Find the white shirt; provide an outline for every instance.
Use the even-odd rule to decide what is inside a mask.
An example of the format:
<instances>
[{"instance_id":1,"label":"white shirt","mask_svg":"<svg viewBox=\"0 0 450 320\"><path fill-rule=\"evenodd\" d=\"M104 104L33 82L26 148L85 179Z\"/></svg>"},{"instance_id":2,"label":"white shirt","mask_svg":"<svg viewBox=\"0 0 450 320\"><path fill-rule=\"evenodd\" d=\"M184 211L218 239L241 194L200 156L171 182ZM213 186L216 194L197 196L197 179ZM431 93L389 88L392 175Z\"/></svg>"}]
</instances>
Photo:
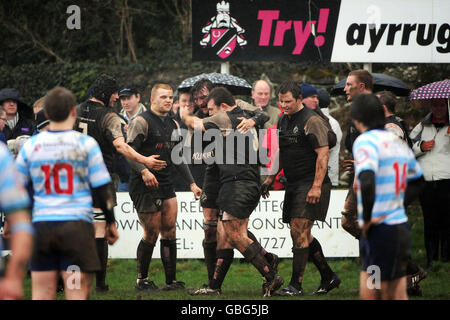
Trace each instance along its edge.
<instances>
[{"instance_id":1,"label":"white shirt","mask_svg":"<svg viewBox=\"0 0 450 320\"><path fill-rule=\"evenodd\" d=\"M336 135L336 145L330 149L330 155L328 163L328 175L330 179L333 186L338 186L339 182L339 157L340 145L342 138L342 131L339 124L337 120L331 116L330 116L328 108L321 108L321 111L329 118L329 122L331 127L333 131Z\"/></svg>"}]
</instances>

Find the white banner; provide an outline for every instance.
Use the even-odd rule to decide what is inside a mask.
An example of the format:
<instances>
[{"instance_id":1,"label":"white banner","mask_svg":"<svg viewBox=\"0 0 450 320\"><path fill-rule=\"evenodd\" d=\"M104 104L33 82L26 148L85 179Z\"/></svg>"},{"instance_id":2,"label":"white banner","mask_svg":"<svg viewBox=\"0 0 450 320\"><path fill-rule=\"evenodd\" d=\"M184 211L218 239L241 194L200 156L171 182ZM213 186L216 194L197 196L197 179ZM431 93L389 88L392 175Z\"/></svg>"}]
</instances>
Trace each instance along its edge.
<instances>
[{"instance_id":1,"label":"white banner","mask_svg":"<svg viewBox=\"0 0 450 320\"><path fill-rule=\"evenodd\" d=\"M340 9L331 62L363 62L372 63L376 62L403 63L450 63L450 1L446 0L349 0L342 0Z\"/></svg>"},{"instance_id":2,"label":"white banner","mask_svg":"<svg viewBox=\"0 0 450 320\"><path fill-rule=\"evenodd\" d=\"M288 225L282 222L282 211L284 195L284 191L272 191L268 199L261 198L260 203L250 217L248 228L257 238L266 250L274 253L283 258L292 257L292 242ZM329 208L325 222L316 221L312 229L313 236L321 243L325 257L359 257L359 249L358 242L341 227L341 212L343 208L347 190L332 190ZM203 214L198 202L193 198L193 194L189 192L177 192L178 207L177 230L177 258L204 258L202 243L204 238L203 225ZM135 259L137 246L143 235L143 230L140 224L128 193L117 193L118 204L115 210L118 230L120 238L114 245L109 247L109 257ZM158 239L153 255L154 258L160 258L160 244ZM235 258L243 256L235 249Z\"/></svg>"}]
</instances>

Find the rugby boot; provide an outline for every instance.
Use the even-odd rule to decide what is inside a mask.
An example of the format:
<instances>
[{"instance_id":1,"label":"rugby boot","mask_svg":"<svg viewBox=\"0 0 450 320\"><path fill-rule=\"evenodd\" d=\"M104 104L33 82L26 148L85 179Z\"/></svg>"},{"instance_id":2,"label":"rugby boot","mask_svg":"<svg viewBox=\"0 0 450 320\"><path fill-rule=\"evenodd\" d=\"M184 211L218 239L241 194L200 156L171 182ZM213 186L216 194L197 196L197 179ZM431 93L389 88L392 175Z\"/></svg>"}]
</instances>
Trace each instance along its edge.
<instances>
[{"instance_id":1,"label":"rugby boot","mask_svg":"<svg viewBox=\"0 0 450 320\"><path fill-rule=\"evenodd\" d=\"M185 283L181 281L179 281L173 280L173 282L169 284L166 284L161 290L165 291L176 290L185 290Z\"/></svg>"},{"instance_id":2,"label":"rugby boot","mask_svg":"<svg viewBox=\"0 0 450 320\"><path fill-rule=\"evenodd\" d=\"M216 296L221 294L221 290L219 289L214 289L207 287L200 287L202 288L191 290L188 293L193 296L198 295L203 295Z\"/></svg>"},{"instance_id":3,"label":"rugby boot","mask_svg":"<svg viewBox=\"0 0 450 320\"><path fill-rule=\"evenodd\" d=\"M326 294L330 291L335 288L338 288L341 283L341 279L335 274L333 274L333 276L330 280L324 281L322 280L318 288L313 294L316 295L322 295Z\"/></svg>"},{"instance_id":4,"label":"rugby boot","mask_svg":"<svg viewBox=\"0 0 450 320\"><path fill-rule=\"evenodd\" d=\"M149 281L146 279L138 279L136 285L135 284L135 289L138 291L154 291L158 289L158 288L153 281Z\"/></svg>"},{"instance_id":5,"label":"rugby boot","mask_svg":"<svg viewBox=\"0 0 450 320\"><path fill-rule=\"evenodd\" d=\"M263 296L265 297L269 297L284 284L284 280L280 275L276 274L273 280L269 282L264 278L263 289Z\"/></svg>"},{"instance_id":6,"label":"rugby boot","mask_svg":"<svg viewBox=\"0 0 450 320\"><path fill-rule=\"evenodd\" d=\"M298 290L293 286L292 285L288 285L287 287L274 293L274 296L302 296L303 294L303 290L300 286L300 289Z\"/></svg>"}]
</instances>

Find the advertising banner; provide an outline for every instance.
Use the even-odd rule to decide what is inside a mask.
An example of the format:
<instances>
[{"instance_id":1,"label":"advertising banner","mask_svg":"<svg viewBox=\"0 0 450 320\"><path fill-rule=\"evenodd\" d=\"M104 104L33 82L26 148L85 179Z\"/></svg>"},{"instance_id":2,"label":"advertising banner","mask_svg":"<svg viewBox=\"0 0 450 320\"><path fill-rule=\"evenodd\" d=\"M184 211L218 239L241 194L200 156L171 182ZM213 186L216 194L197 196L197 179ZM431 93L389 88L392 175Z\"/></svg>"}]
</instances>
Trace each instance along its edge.
<instances>
[{"instance_id":1,"label":"advertising banner","mask_svg":"<svg viewBox=\"0 0 450 320\"><path fill-rule=\"evenodd\" d=\"M302 0L295 1L281 0L232 0L226 1L192 0L192 53L194 61L313 61L385 63L393 62L412 63L450 63L450 26L449 21L450 1L446 0Z\"/></svg>"},{"instance_id":2,"label":"advertising banner","mask_svg":"<svg viewBox=\"0 0 450 320\"><path fill-rule=\"evenodd\" d=\"M282 222L282 214L284 191L272 191L268 199L261 198L258 206L249 218L248 228L256 237L265 249L276 254L280 257L292 257L292 243L289 225ZM357 241L341 227L341 213L348 190L332 190L329 209L325 222L315 222L312 229L313 236L321 243L325 257L359 257L359 246ZM194 200L192 192L177 192L178 207L177 228L177 255L179 259L190 258L204 258L202 243L204 238L202 209L199 205L199 201ZM115 209L117 226L120 237L118 241L109 248L109 258L124 258L135 259L137 246L143 235L143 231L128 193L117 193L118 204ZM159 238L153 252L153 257L160 258ZM235 249L235 258L243 256Z\"/></svg>"}]
</instances>

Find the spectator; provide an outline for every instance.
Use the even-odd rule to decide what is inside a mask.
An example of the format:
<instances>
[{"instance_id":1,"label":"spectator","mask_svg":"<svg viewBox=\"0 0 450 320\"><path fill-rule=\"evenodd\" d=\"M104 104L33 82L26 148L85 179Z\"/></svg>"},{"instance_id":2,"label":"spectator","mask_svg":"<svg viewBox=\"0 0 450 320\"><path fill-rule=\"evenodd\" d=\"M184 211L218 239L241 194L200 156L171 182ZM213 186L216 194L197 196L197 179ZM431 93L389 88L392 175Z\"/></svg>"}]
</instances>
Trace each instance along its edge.
<instances>
[{"instance_id":1,"label":"spectator","mask_svg":"<svg viewBox=\"0 0 450 320\"><path fill-rule=\"evenodd\" d=\"M442 261L449 261L450 253L449 249L450 233L450 216L449 212L450 204L450 140L449 111L448 100L444 99L432 99L429 102L431 106L431 113L427 114L423 120L413 129L410 135L413 145L413 150L418 161L423 170L426 185L420 196L420 201L423 213L424 221L424 237L427 256L427 267L430 268L433 260L438 260L439 256L439 244L441 251L441 257Z\"/></svg>"},{"instance_id":2,"label":"spectator","mask_svg":"<svg viewBox=\"0 0 450 320\"><path fill-rule=\"evenodd\" d=\"M339 183L339 159L340 145L342 137L342 131L340 126L337 120L330 115L329 109L330 101L330 97L327 91L321 88L318 92L319 107L322 112L328 119L331 127L333 131L336 135L336 145L330 149L330 156L328 164L328 174L331 181L333 187L337 187Z\"/></svg>"},{"instance_id":3,"label":"spectator","mask_svg":"<svg viewBox=\"0 0 450 320\"><path fill-rule=\"evenodd\" d=\"M34 131L33 115L32 110L24 101L20 94L16 89L10 88L5 88L0 91L0 105L2 105L6 113L7 123L3 130L6 140L14 139L21 135L31 135Z\"/></svg>"},{"instance_id":4,"label":"spectator","mask_svg":"<svg viewBox=\"0 0 450 320\"><path fill-rule=\"evenodd\" d=\"M45 110L41 109L36 115L36 129L33 134L34 135L40 133L40 132L48 130L48 127L50 122L47 117L45 113Z\"/></svg>"},{"instance_id":5,"label":"spectator","mask_svg":"<svg viewBox=\"0 0 450 320\"><path fill-rule=\"evenodd\" d=\"M6 138L3 132L3 130L5 127L7 121L6 114L6 113L3 107L0 104L0 141L6 144L7 143Z\"/></svg>"},{"instance_id":6,"label":"spectator","mask_svg":"<svg viewBox=\"0 0 450 320\"><path fill-rule=\"evenodd\" d=\"M38 112L44 109L44 97L42 97L40 98L34 102L33 107L33 112L35 117L34 117L36 120Z\"/></svg>"}]
</instances>

